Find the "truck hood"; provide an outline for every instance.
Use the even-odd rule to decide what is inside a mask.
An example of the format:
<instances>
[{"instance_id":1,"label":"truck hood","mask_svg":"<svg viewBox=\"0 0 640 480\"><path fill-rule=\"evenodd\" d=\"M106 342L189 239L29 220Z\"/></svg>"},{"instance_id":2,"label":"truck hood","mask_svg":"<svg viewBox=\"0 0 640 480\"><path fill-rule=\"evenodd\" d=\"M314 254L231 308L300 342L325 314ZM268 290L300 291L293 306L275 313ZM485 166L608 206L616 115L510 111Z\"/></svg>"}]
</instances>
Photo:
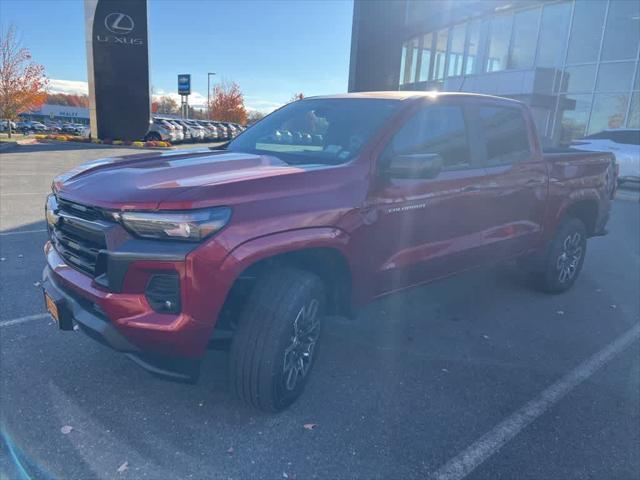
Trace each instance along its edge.
<instances>
[{"instance_id":1,"label":"truck hood","mask_svg":"<svg viewBox=\"0 0 640 480\"><path fill-rule=\"evenodd\" d=\"M168 209L185 209L227 203L227 197L240 195L242 185L260 183L279 177L302 174L311 168L327 168L319 165L300 167L290 165L275 157L207 150L182 151L153 153L103 159L85 163L54 179L54 189L66 199L80 203L94 205L106 208L128 210L142 210L155 209L161 206ZM221 194L211 196L215 192Z\"/></svg>"}]
</instances>

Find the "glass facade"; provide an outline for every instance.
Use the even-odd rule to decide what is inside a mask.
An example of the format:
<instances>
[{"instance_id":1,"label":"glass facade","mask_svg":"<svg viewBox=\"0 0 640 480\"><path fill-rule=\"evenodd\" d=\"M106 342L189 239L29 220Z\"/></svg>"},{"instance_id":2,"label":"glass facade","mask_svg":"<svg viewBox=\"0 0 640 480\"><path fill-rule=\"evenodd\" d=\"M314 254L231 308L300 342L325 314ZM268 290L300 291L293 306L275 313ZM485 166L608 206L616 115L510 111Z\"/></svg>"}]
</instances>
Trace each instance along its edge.
<instances>
[{"instance_id":1,"label":"glass facade","mask_svg":"<svg viewBox=\"0 0 640 480\"><path fill-rule=\"evenodd\" d=\"M507 71L545 69L553 76L553 86L549 87L549 98L544 101L546 113L534 112L542 135L564 142L608 128L638 128L640 120L639 56L640 52L640 2L633 0L559 0L542 2L518 9L514 1L512 7L433 30L421 32L404 41L400 80L401 88L421 90L442 89L449 78L486 75Z\"/></svg>"}]
</instances>

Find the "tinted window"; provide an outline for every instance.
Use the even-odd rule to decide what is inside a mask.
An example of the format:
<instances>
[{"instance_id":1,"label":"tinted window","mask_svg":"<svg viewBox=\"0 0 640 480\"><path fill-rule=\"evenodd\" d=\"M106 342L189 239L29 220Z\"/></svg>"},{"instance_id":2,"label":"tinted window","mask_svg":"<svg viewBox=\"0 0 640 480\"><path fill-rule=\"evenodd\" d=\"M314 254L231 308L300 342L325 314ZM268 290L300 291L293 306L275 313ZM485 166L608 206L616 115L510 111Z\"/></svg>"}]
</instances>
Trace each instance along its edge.
<instances>
[{"instance_id":1,"label":"tinted window","mask_svg":"<svg viewBox=\"0 0 640 480\"><path fill-rule=\"evenodd\" d=\"M527 158L531 152L528 137L528 131L521 110L516 108L496 107L479 107L480 129L485 138L487 158L487 165L493 165L510 164Z\"/></svg>"},{"instance_id":2,"label":"tinted window","mask_svg":"<svg viewBox=\"0 0 640 480\"><path fill-rule=\"evenodd\" d=\"M442 157L445 168L462 168L471 166L464 116L462 109L456 106L432 106L422 110L409 119L393 138L390 147L392 152L396 154L435 153Z\"/></svg>"},{"instance_id":3,"label":"tinted window","mask_svg":"<svg viewBox=\"0 0 640 480\"><path fill-rule=\"evenodd\" d=\"M616 143L632 145L640 145L640 130L621 130L612 132L612 138Z\"/></svg>"}]
</instances>

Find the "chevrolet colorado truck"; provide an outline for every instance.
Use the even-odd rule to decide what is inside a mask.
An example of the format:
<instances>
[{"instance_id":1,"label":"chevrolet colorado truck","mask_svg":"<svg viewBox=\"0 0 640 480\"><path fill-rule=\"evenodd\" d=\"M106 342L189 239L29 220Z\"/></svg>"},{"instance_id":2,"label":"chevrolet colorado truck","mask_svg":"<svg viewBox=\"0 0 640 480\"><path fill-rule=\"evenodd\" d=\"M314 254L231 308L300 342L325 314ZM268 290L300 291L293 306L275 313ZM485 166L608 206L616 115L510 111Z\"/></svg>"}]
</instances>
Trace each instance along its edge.
<instances>
[{"instance_id":1,"label":"chevrolet colorado truck","mask_svg":"<svg viewBox=\"0 0 640 480\"><path fill-rule=\"evenodd\" d=\"M317 97L293 102L279 109L220 148L148 153L87 162L54 179L45 210L49 233L43 282L46 307L61 330L80 329L96 340L122 352L153 373L183 381L196 381L205 349L220 338L230 342L230 371L232 388L241 401L264 411L283 410L300 396L313 368L325 315L351 315L363 302L489 263L518 258L543 290L556 294L572 287L583 265L588 237L604 235L616 183L616 163L612 154L579 152L542 153L529 108L517 101L483 95L416 92L386 92Z\"/></svg>"}]
</instances>

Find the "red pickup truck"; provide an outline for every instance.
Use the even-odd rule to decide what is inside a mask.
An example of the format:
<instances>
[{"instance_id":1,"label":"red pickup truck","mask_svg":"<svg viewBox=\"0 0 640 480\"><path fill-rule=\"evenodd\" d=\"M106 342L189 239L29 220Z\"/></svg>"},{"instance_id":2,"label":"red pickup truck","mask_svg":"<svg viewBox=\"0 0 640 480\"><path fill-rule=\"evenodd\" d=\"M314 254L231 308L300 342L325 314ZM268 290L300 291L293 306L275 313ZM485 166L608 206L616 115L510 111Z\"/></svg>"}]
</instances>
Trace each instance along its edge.
<instances>
[{"instance_id":1,"label":"red pickup truck","mask_svg":"<svg viewBox=\"0 0 640 480\"><path fill-rule=\"evenodd\" d=\"M319 97L296 101L274 112L219 149L183 150L112 158L86 163L56 178L45 208L49 232L43 281L46 306L63 331L78 326L90 336L126 354L153 373L180 380L196 381L202 356L215 338L230 338L230 371L234 392L243 402L266 411L280 411L298 398L308 380L326 314L347 315L369 300L485 264L518 258L545 291L556 293L572 287L584 262L587 238L604 234L616 183L616 166L612 154L577 152L542 154L528 107L516 101L481 95L415 92L384 92Z\"/></svg>"}]
</instances>

